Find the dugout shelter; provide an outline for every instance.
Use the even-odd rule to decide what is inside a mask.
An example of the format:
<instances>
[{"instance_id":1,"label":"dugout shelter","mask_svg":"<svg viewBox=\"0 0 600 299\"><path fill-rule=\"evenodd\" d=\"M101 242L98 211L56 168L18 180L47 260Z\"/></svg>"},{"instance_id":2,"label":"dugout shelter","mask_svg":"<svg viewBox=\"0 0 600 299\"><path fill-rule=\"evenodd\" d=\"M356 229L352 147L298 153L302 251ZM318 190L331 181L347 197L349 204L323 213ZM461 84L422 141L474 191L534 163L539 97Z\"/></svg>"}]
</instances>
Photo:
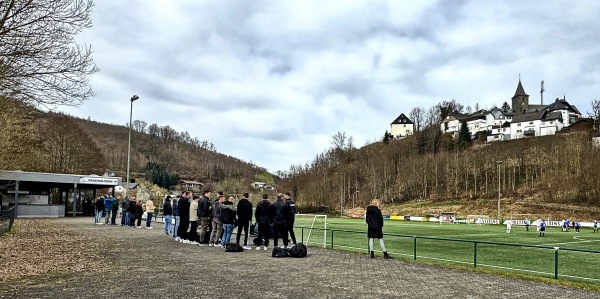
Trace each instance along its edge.
<instances>
[{"instance_id":1,"label":"dugout shelter","mask_svg":"<svg viewBox=\"0 0 600 299\"><path fill-rule=\"evenodd\" d=\"M15 206L17 217L64 217L70 214L74 217L82 211L82 192L91 193L91 201L95 200L98 189L110 189L114 198L115 187L124 184L121 177L90 175L82 175L15 171L0 171L0 205L9 206Z\"/></svg>"}]
</instances>

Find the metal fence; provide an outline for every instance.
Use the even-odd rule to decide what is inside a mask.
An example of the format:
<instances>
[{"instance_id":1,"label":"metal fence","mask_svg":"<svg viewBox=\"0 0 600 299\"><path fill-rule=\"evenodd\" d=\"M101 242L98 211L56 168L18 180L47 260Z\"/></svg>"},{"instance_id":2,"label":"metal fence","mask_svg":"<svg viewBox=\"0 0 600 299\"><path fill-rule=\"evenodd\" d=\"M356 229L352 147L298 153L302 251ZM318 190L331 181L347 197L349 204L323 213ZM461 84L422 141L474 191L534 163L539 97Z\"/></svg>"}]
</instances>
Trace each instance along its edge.
<instances>
[{"instance_id":1,"label":"metal fence","mask_svg":"<svg viewBox=\"0 0 600 299\"><path fill-rule=\"evenodd\" d=\"M542 277L589 283L600 284L600 255L600 251L549 246L455 239L435 237L397 234L384 234L386 248L390 254L396 257L414 261L423 260L429 263L445 265L459 265L480 268L494 269L503 272L510 272ZM295 227L296 231L300 230L300 240L308 246L315 246L347 251L367 253L368 249L366 232L360 231L303 227ZM322 231L322 235L326 235L327 239L308 237L309 234L315 235L315 231ZM377 241L374 247L378 248Z\"/></svg>"},{"instance_id":2,"label":"metal fence","mask_svg":"<svg viewBox=\"0 0 600 299\"><path fill-rule=\"evenodd\" d=\"M11 231L14 221L16 215L15 214L15 207L10 207L1 206L0 211L0 235L1 235L7 232Z\"/></svg>"}]
</instances>

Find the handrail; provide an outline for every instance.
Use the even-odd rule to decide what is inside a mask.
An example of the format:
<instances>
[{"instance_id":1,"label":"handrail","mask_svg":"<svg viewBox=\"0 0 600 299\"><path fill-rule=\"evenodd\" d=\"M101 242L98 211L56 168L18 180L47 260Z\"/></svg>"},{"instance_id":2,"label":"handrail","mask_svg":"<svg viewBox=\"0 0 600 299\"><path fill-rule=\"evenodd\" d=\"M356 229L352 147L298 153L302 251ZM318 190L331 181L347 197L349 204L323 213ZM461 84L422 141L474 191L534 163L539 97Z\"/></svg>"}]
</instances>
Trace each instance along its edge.
<instances>
[{"instance_id":1,"label":"handrail","mask_svg":"<svg viewBox=\"0 0 600 299\"><path fill-rule=\"evenodd\" d=\"M568 252L576 252L600 254L600 250L593 250L541 245L524 244L474 240L447 238L442 237L410 235L402 234L384 233L383 236L394 237L409 238L413 240L413 250L412 254L400 254L407 256L412 256L413 260L417 260L417 257L428 259L438 260L441 258L434 256L418 256L417 251L417 239L469 243L473 244L472 253L473 258L471 262L466 262L462 260L441 259L447 261L452 262L472 264L475 269L479 266L483 266L508 270L514 270L538 274L549 274L556 280L561 276L566 278L579 279L590 281L600 282L600 278L574 276L567 272L573 269L569 268L564 275L559 275L559 251ZM502 264L505 260L500 261L499 264L484 264L478 263L478 245L491 245L517 247L542 249L553 251L552 260L553 272L535 271L531 269L521 269L502 266ZM295 229L300 229L302 233L301 237L304 242L304 230L318 230L325 231L330 233L330 240L324 240L323 248L328 247L330 241L330 248L334 249L335 245L334 240L334 236L335 232L359 234L365 235L366 231L361 231L341 229L324 228L296 226ZM357 248L346 245L338 245L338 247L349 248ZM599 259L590 259L594 261Z\"/></svg>"}]
</instances>

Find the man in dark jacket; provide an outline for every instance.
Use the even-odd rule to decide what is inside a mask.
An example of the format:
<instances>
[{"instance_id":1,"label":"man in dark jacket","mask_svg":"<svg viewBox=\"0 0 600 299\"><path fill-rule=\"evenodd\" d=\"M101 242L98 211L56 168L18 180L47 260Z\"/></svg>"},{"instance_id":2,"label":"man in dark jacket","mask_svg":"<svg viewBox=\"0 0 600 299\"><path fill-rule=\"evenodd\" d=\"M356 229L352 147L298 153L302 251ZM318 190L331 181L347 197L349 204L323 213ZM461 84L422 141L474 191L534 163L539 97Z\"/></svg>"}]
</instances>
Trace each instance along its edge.
<instances>
[{"instance_id":1,"label":"man in dark jacket","mask_svg":"<svg viewBox=\"0 0 600 299\"><path fill-rule=\"evenodd\" d=\"M190 191L184 191L181 195L178 206L180 218L180 225L178 229L178 234L180 238L180 242L185 244L189 244L188 234L189 222L189 214L191 202L191 197L192 195Z\"/></svg>"},{"instance_id":2,"label":"man in dark jacket","mask_svg":"<svg viewBox=\"0 0 600 299\"><path fill-rule=\"evenodd\" d=\"M285 192L283 195L286 204L287 210L286 225L286 229L290 236L292 240L293 244L297 244L296 239L294 231L294 226L296 210L295 202L292 200L289 192Z\"/></svg>"},{"instance_id":3,"label":"man in dark jacket","mask_svg":"<svg viewBox=\"0 0 600 299\"><path fill-rule=\"evenodd\" d=\"M201 246L206 245L206 235L209 224L209 219L211 211L209 202L211 194L211 190L204 190L203 194L199 200L198 215L200 223L200 231L199 242Z\"/></svg>"},{"instance_id":4,"label":"man in dark jacket","mask_svg":"<svg viewBox=\"0 0 600 299\"><path fill-rule=\"evenodd\" d=\"M112 198L112 204L111 206L112 210L111 221L111 225L116 225L116 218L119 208L119 200L121 200L121 196L120 195L115 198Z\"/></svg>"},{"instance_id":5,"label":"man in dark jacket","mask_svg":"<svg viewBox=\"0 0 600 299\"><path fill-rule=\"evenodd\" d=\"M95 224L102 224L101 220L103 212L105 207L104 202L104 198L102 197L100 197L96 200L95 205L96 210L95 217Z\"/></svg>"},{"instance_id":6,"label":"man in dark jacket","mask_svg":"<svg viewBox=\"0 0 600 299\"><path fill-rule=\"evenodd\" d=\"M287 247L288 243L288 232L286 226L286 221L288 217L288 209L287 205L282 198L283 194L279 193L276 201L272 204L274 213L273 218L274 234L273 239L274 237L274 246L277 247L278 245L278 239L281 235L283 242L284 247Z\"/></svg>"},{"instance_id":7,"label":"man in dark jacket","mask_svg":"<svg viewBox=\"0 0 600 299\"><path fill-rule=\"evenodd\" d=\"M173 234L172 227L172 220L173 208L171 204L171 197L169 194L165 199L163 205L163 211L164 231L164 235L171 235Z\"/></svg>"},{"instance_id":8,"label":"man in dark jacket","mask_svg":"<svg viewBox=\"0 0 600 299\"><path fill-rule=\"evenodd\" d=\"M136 203L135 197L130 197L129 200L129 206L127 211L129 222L126 224L130 227L135 227L135 223L137 202Z\"/></svg>"},{"instance_id":9,"label":"man in dark jacket","mask_svg":"<svg viewBox=\"0 0 600 299\"><path fill-rule=\"evenodd\" d=\"M391 259L392 257L388 254L384 244L383 238L383 234L382 229L384 225L383 218L381 211L379 208L380 202L377 198L371 201L371 205L367 207L365 217L365 222L368 226L369 250L371 258L374 258L373 239L379 239L381 249L384 254L384 259Z\"/></svg>"},{"instance_id":10,"label":"man in dark jacket","mask_svg":"<svg viewBox=\"0 0 600 299\"><path fill-rule=\"evenodd\" d=\"M258 235L257 239L262 242L264 238L264 250L268 250L269 239L270 237L270 224L272 220L273 216L273 208L272 204L268 200L268 195L263 193L262 197L263 199L258 204L256 208L255 214L255 218L258 226ZM256 250L260 250L261 245L257 244Z\"/></svg>"},{"instance_id":11,"label":"man in dark jacket","mask_svg":"<svg viewBox=\"0 0 600 299\"><path fill-rule=\"evenodd\" d=\"M243 248L247 250L252 248L248 246L248 234L250 223L252 219L252 203L248 200L249 194L244 192L242 199L238 202L237 209L238 226L236 242L238 245L240 242L240 238L242 230L243 228L244 232L244 244Z\"/></svg>"},{"instance_id":12,"label":"man in dark jacket","mask_svg":"<svg viewBox=\"0 0 600 299\"><path fill-rule=\"evenodd\" d=\"M224 248L230 241L236 219L236 212L233 206L233 202L234 198L233 196L229 196L227 200L224 201L221 205L221 212L220 216L223 227L223 235L221 241L221 247Z\"/></svg>"},{"instance_id":13,"label":"man in dark jacket","mask_svg":"<svg viewBox=\"0 0 600 299\"><path fill-rule=\"evenodd\" d=\"M121 207L121 226L128 226L130 221L127 217L127 214L129 206L129 197L127 196L122 200Z\"/></svg>"},{"instance_id":14,"label":"man in dark jacket","mask_svg":"<svg viewBox=\"0 0 600 299\"><path fill-rule=\"evenodd\" d=\"M179 195L175 198L174 198L172 203L173 211L174 224L173 231L173 237L177 243L178 241L179 243L180 239L178 234L178 230L180 223L179 205L178 206L181 195Z\"/></svg>"}]
</instances>

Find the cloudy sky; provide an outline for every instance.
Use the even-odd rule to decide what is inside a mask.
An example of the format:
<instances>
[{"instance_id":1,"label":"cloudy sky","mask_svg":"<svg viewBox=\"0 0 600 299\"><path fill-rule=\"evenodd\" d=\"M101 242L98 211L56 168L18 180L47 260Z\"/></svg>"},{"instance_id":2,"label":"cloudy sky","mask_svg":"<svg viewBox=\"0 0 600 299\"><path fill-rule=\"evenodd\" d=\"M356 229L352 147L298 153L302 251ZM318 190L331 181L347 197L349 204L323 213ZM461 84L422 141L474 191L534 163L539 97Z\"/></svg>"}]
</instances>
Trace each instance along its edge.
<instances>
[{"instance_id":1,"label":"cloudy sky","mask_svg":"<svg viewBox=\"0 0 600 299\"><path fill-rule=\"evenodd\" d=\"M124 126L129 121L129 98L135 93L141 99L134 103L133 118L187 132L197 138L213 142L219 152L252 162L271 171L286 170L293 164L304 164L331 146L331 136L341 131L352 137L358 147L381 138L395 118L417 106L428 108L441 101L454 99L465 105L487 108L499 106L513 96L520 76L531 103L540 103L540 81L545 80L544 103L563 95L585 115L591 110L590 101L600 98L600 17L600 1L360 1L340 0L264 1L260 0L182 1L145 0L132 1L97 0L93 15L93 27L78 35L78 42L92 45L95 61L102 70L90 79L96 96L77 108L59 108L69 114Z\"/></svg>"}]
</instances>

